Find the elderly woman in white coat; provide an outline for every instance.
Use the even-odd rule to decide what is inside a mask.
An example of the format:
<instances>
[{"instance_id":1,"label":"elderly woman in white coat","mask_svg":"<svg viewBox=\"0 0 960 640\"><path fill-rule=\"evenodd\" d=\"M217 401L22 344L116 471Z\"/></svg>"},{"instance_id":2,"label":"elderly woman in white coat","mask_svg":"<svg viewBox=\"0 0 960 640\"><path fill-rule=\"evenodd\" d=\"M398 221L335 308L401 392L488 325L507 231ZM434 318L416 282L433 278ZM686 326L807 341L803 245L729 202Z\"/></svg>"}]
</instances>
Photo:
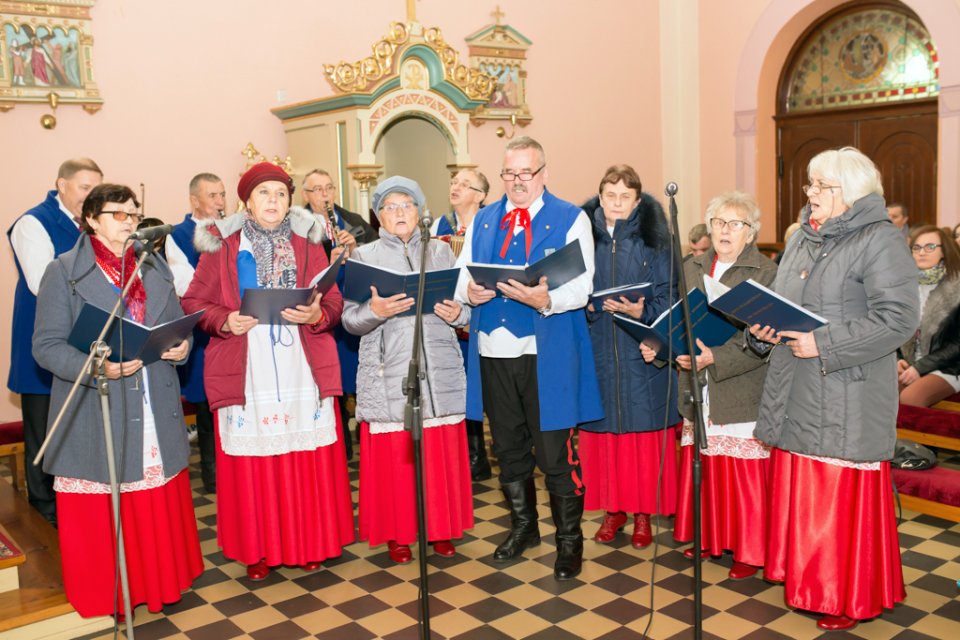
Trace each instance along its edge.
<instances>
[{"instance_id":1,"label":"elderly woman in white coat","mask_svg":"<svg viewBox=\"0 0 960 640\"><path fill-rule=\"evenodd\" d=\"M412 561L409 545L417 537L415 482L411 434L403 430L405 398L401 384L408 367L414 332L414 315L401 315L412 308L416 300L403 294L381 297L373 286L371 299L363 303L346 300L341 321L348 332L361 336L357 382L357 409L361 445L359 527L360 538L372 546L387 542L390 558L399 565ZM454 327L469 323L469 310L450 299L424 311L422 401L424 425L423 444L427 537L437 554L451 557L456 552L451 540L462 536L464 530L473 526L471 479L465 429L465 377L463 361ZM350 258L403 272L419 271L423 240L417 223L426 201L417 182L397 175L383 182L373 195L373 207L381 224L379 240L358 248ZM454 267L455 258L448 244L430 240L426 253L427 270Z\"/></svg>"}]
</instances>

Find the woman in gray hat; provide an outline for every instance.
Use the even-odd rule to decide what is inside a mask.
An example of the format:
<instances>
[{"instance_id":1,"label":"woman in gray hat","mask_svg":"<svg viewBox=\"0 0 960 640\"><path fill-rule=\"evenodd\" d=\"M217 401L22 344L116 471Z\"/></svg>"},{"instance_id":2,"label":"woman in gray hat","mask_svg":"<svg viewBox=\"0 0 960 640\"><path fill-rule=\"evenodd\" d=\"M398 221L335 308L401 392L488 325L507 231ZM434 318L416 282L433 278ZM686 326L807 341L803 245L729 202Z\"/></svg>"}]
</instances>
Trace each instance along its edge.
<instances>
[{"instance_id":1,"label":"woman in gray hat","mask_svg":"<svg viewBox=\"0 0 960 640\"><path fill-rule=\"evenodd\" d=\"M412 438L403 428L405 399L401 379L406 375L414 333L414 316L402 314L412 308L416 300L403 294L381 298L374 286L367 302L345 301L342 324L351 333L361 336L357 382L357 412L361 445L359 523L360 537L372 546L387 542L391 560L403 564L413 559L409 546L417 537L416 504ZM422 400L424 427L423 443L427 537L439 555L452 556L455 552L451 539L462 537L464 529L473 527L471 479L465 429L465 378L463 361L454 328L469 323L469 309L450 299L423 312L423 363ZM414 181L397 175L384 181L373 194L373 208L381 224L379 240L356 249L350 258L403 272L419 271L423 242L418 223L426 201L419 185ZM456 260L448 244L434 240L426 247L427 270L453 267Z\"/></svg>"}]
</instances>

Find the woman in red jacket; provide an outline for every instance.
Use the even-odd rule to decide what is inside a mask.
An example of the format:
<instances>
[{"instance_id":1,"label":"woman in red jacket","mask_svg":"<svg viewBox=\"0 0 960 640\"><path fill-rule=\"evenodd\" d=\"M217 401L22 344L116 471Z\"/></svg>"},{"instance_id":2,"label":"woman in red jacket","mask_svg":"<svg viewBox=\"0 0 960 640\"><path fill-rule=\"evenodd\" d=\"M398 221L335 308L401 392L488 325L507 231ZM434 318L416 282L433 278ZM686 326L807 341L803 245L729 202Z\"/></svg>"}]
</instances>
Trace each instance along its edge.
<instances>
[{"instance_id":1,"label":"woman in red jacket","mask_svg":"<svg viewBox=\"0 0 960 640\"><path fill-rule=\"evenodd\" d=\"M290 206L293 189L292 179L278 166L264 162L250 168L238 183L238 194L247 211L198 226L194 243L202 253L195 276L181 303L185 309L206 310L199 324L212 336L206 352L205 387L211 409L216 412L218 485L217 506L218 541L226 557L246 563L250 580L264 580L272 566L284 564L315 571L323 559L340 555L343 546L354 541L352 504L336 400L341 394L339 366L332 330L339 320L344 302L336 287L309 304L283 310L284 324L261 324L253 317L240 315L241 300L246 289L303 287L329 263L322 248L322 227L310 213Z\"/></svg>"}]
</instances>

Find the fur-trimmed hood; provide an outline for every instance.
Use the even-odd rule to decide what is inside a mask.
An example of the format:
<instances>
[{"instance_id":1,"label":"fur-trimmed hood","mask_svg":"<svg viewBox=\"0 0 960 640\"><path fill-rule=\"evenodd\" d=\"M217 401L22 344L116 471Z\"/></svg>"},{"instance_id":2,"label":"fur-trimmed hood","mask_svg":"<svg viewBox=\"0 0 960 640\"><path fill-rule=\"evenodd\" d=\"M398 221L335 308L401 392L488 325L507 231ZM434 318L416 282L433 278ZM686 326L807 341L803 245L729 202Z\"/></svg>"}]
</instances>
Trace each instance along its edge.
<instances>
[{"instance_id":1,"label":"fur-trimmed hood","mask_svg":"<svg viewBox=\"0 0 960 640\"><path fill-rule=\"evenodd\" d=\"M222 219L196 220L196 229L193 240L194 246L200 253L214 253L220 249L224 238L238 232L242 229L247 212L242 211ZM324 240L326 235L324 226L319 223L315 215L310 211L301 207L292 206L287 214L290 219L292 233L305 238L311 243L318 244Z\"/></svg>"},{"instance_id":2,"label":"fur-trimmed hood","mask_svg":"<svg viewBox=\"0 0 960 640\"><path fill-rule=\"evenodd\" d=\"M665 214L661 205L650 193L642 192L639 201L634 209L624 222L631 234L639 237L643 243L657 251L669 250L670 242L670 235ZM595 240L609 238L599 194L584 203L582 207L591 221Z\"/></svg>"},{"instance_id":3,"label":"fur-trimmed hood","mask_svg":"<svg viewBox=\"0 0 960 640\"><path fill-rule=\"evenodd\" d=\"M949 278L944 277L941 281L930 293L921 312L920 327L920 340L921 354L930 355L932 342L935 336L945 330L947 323L956 312L960 295L960 277ZM902 351L908 362L916 364L915 349L915 343L912 338L903 345Z\"/></svg>"}]
</instances>

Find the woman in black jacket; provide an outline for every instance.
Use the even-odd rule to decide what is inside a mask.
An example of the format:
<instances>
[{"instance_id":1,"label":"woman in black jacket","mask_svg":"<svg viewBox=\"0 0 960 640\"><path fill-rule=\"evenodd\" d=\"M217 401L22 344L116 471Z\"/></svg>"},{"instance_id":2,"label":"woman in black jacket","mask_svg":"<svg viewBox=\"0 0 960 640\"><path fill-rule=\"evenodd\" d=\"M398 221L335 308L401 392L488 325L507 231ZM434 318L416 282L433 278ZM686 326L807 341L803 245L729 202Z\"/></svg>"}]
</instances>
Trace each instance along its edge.
<instances>
[{"instance_id":1,"label":"woman in black jacket","mask_svg":"<svg viewBox=\"0 0 960 640\"><path fill-rule=\"evenodd\" d=\"M902 346L898 367L901 404L928 407L960 391L960 293L960 250L949 234L933 225L925 225L912 230L909 241L913 257L919 269L919 286L921 311L921 324L915 335Z\"/></svg>"},{"instance_id":2,"label":"woman in black jacket","mask_svg":"<svg viewBox=\"0 0 960 640\"><path fill-rule=\"evenodd\" d=\"M641 182L635 170L625 164L610 167L600 182L599 195L583 206L593 224L595 247L594 291L641 282L653 283L652 294L633 303L628 297L604 301L602 308L588 307L588 321L605 416L602 420L580 425L579 448L586 494L585 509L605 509L605 518L593 540L608 544L627 521L627 511L634 514L633 546L639 549L651 544L650 513L673 514L677 488L676 457L676 431L669 427L678 422L676 373L670 368L644 363L635 340L614 325L613 312L624 314L648 324L671 305L677 295L670 269L670 239L663 210L655 198L641 191ZM658 475L662 465L663 471L657 503Z\"/></svg>"}]
</instances>

